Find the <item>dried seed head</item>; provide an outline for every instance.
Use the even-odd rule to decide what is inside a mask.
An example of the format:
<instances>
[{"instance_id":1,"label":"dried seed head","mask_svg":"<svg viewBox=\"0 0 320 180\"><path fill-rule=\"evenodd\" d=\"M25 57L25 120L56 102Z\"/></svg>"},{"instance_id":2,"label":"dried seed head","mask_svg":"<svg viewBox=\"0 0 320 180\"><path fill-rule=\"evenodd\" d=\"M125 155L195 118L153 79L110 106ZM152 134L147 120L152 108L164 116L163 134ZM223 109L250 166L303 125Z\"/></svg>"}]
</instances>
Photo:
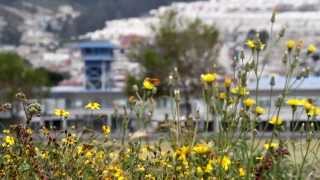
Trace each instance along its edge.
<instances>
[{"instance_id":1,"label":"dried seed head","mask_svg":"<svg viewBox=\"0 0 320 180\"><path fill-rule=\"evenodd\" d=\"M10 103L4 103L6 104L2 104L0 107L0 112L3 112L8 111L12 109L12 104Z\"/></svg>"},{"instance_id":2,"label":"dried seed head","mask_svg":"<svg viewBox=\"0 0 320 180\"><path fill-rule=\"evenodd\" d=\"M279 34L279 38L280 38L284 37L286 29L284 26L280 31Z\"/></svg>"},{"instance_id":3,"label":"dried seed head","mask_svg":"<svg viewBox=\"0 0 320 180\"><path fill-rule=\"evenodd\" d=\"M31 116L36 115L36 116L40 116L41 112L41 105L38 103L32 103L27 106L27 111Z\"/></svg>"},{"instance_id":4,"label":"dried seed head","mask_svg":"<svg viewBox=\"0 0 320 180\"><path fill-rule=\"evenodd\" d=\"M174 92L175 99L178 101L180 101L181 97L180 96L180 90L179 89L175 89Z\"/></svg>"},{"instance_id":5,"label":"dried seed head","mask_svg":"<svg viewBox=\"0 0 320 180\"><path fill-rule=\"evenodd\" d=\"M133 91L137 92L139 89L137 85L136 84L132 86L133 90Z\"/></svg>"},{"instance_id":6,"label":"dried seed head","mask_svg":"<svg viewBox=\"0 0 320 180\"><path fill-rule=\"evenodd\" d=\"M18 92L15 96L17 99L23 101L27 100L27 99L26 95L22 92Z\"/></svg>"}]
</instances>

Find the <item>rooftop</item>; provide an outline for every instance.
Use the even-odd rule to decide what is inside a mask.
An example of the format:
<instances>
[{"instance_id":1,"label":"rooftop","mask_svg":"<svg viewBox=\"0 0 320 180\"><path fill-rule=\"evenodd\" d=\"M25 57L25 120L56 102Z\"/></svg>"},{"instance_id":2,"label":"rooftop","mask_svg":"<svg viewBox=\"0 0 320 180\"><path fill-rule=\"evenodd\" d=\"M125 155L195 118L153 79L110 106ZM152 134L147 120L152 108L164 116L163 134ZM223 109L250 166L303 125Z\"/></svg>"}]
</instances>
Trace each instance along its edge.
<instances>
[{"instance_id":1,"label":"rooftop","mask_svg":"<svg viewBox=\"0 0 320 180\"><path fill-rule=\"evenodd\" d=\"M302 90L320 90L320 77L315 76L311 76L304 79L298 79L300 80L294 79L294 78L290 80L290 85L292 85L291 89ZM271 77L270 76L268 77L262 77L259 83L259 90L270 90L271 87L270 82ZM274 90L282 90L284 87L284 83L285 85L286 78L282 76L276 76L275 79L275 84L273 87ZM248 88L251 90L255 90L256 86L256 81L253 81L248 83Z\"/></svg>"},{"instance_id":2,"label":"rooftop","mask_svg":"<svg viewBox=\"0 0 320 180\"><path fill-rule=\"evenodd\" d=\"M57 87L52 87L50 90L51 93L56 94L62 94L60 93L67 94L77 94L81 93L82 94L99 93L122 93L122 89L118 88L112 88L105 90L88 90L84 88L86 87L80 86L55 86Z\"/></svg>"},{"instance_id":3,"label":"rooftop","mask_svg":"<svg viewBox=\"0 0 320 180\"><path fill-rule=\"evenodd\" d=\"M116 48L118 47L109 41L83 41L85 42L80 42L78 45L79 48L98 48L96 47L103 48Z\"/></svg>"}]
</instances>

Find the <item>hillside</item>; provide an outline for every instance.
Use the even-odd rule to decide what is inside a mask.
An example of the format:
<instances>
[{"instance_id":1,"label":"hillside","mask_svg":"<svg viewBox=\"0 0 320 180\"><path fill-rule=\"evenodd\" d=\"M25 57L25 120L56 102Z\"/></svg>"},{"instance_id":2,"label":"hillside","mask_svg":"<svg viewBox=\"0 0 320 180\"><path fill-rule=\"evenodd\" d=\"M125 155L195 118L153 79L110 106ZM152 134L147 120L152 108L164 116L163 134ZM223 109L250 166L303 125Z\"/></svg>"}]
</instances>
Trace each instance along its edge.
<instances>
[{"instance_id":1,"label":"hillside","mask_svg":"<svg viewBox=\"0 0 320 180\"><path fill-rule=\"evenodd\" d=\"M91 1L85 0L28 0L27 2L23 0L0 0L0 9L3 6L13 8L17 11L32 13L37 13L40 8L54 12L59 6L65 5L69 5L81 14L78 17L69 21L63 23L61 28L56 31L57 34L64 39L91 31L93 31L104 27L106 20L110 20L129 17L142 16L150 10L160 6L169 4L177 1L184 2L193 1L191 0L89 0ZM18 31L12 23L10 23L6 30L2 30L2 37L9 37L9 39L13 39L15 44L20 35ZM6 12L0 14L0 15L6 22L17 22L17 15L11 12L4 11ZM4 41L1 39L1 43L7 42L8 40ZM43 14L39 14L40 17Z\"/></svg>"}]
</instances>

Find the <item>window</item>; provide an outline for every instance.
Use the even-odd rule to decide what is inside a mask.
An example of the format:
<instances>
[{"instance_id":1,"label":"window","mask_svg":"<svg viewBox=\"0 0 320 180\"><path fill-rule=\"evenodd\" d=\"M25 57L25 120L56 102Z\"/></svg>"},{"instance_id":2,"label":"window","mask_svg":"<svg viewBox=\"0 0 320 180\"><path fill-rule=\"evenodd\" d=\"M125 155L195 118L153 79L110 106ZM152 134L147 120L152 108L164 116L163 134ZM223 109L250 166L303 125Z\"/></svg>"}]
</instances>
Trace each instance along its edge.
<instances>
[{"instance_id":1,"label":"window","mask_svg":"<svg viewBox=\"0 0 320 180\"><path fill-rule=\"evenodd\" d=\"M93 53L92 49L90 48L85 48L83 51L83 53L89 55Z\"/></svg>"},{"instance_id":2,"label":"window","mask_svg":"<svg viewBox=\"0 0 320 180\"><path fill-rule=\"evenodd\" d=\"M66 108L68 109L72 108L72 100L68 98L67 97L65 101L66 103Z\"/></svg>"},{"instance_id":3,"label":"window","mask_svg":"<svg viewBox=\"0 0 320 180\"><path fill-rule=\"evenodd\" d=\"M74 102L75 107L77 108L81 108L83 105L83 103L81 99L76 99Z\"/></svg>"}]
</instances>

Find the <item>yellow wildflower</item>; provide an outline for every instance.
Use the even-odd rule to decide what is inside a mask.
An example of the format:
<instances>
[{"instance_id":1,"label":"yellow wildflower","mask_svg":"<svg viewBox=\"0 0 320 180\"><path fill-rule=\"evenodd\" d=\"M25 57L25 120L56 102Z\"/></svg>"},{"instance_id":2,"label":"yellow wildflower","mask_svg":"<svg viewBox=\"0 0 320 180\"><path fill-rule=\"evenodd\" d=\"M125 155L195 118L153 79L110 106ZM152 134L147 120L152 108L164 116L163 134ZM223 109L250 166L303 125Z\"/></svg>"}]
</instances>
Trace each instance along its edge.
<instances>
[{"instance_id":1,"label":"yellow wildflower","mask_svg":"<svg viewBox=\"0 0 320 180\"><path fill-rule=\"evenodd\" d=\"M226 97L227 96L226 93L222 92L220 93L219 94L219 99L224 100Z\"/></svg>"},{"instance_id":2,"label":"yellow wildflower","mask_svg":"<svg viewBox=\"0 0 320 180\"><path fill-rule=\"evenodd\" d=\"M101 105L97 102L89 102L85 107L86 109L93 110L100 110L101 109Z\"/></svg>"},{"instance_id":3,"label":"yellow wildflower","mask_svg":"<svg viewBox=\"0 0 320 180\"><path fill-rule=\"evenodd\" d=\"M143 166L140 164L138 164L137 171L142 172L146 171L145 170L144 166Z\"/></svg>"},{"instance_id":4,"label":"yellow wildflower","mask_svg":"<svg viewBox=\"0 0 320 180\"><path fill-rule=\"evenodd\" d=\"M85 154L85 156L87 159L91 159L93 157L94 153L90 150L91 151L87 151Z\"/></svg>"},{"instance_id":5,"label":"yellow wildflower","mask_svg":"<svg viewBox=\"0 0 320 180\"><path fill-rule=\"evenodd\" d=\"M99 160L103 160L105 156L105 155L104 151L98 151L96 154L96 159Z\"/></svg>"},{"instance_id":6,"label":"yellow wildflower","mask_svg":"<svg viewBox=\"0 0 320 180\"><path fill-rule=\"evenodd\" d=\"M41 132L44 136L48 136L49 135L49 131L46 127L42 127Z\"/></svg>"},{"instance_id":7,"label":"yellow wildflower","mask_svg":"<svg viewBox=\"0 0 320 180\"><path fill-rule=\"evenodd\" d=\"M316 115L320 115L320 107L315 107L315 113Z\"/></svg>"},{"instance_id":8,"label":"yellow wildflower","mask_svg":"<svg viewBox=\"0 0 320 180\"><path fill-rule=\"evenodd\" d=\"M8 129L4 129L2 132L5 134L10 134L10 130Z\"/></svg>"},{"instance_id":9,"label":"yellow wildflower","mask_svg":"<svg viewBox=\"0 0 320 180\"><path fill-rule=\"evenodd\" d=\"M256 103L254 99L250 98L248 98L244 100L243 103L247 108L249 108Z\"/></svg>"},{"instance_id":10,"label":"yellow wildflower","mask_svg":"<svg viewBox=\"0 0 320 180\"><path fill-rule=\"evenodd\" d=\"M79 145L78 147L77 145L77 153L78 155L82 155L84 153L84 149L83 145Z\"/></svg>"},{"instance_id":11,"label":"yellow wildflower","mask_svg":"<svg viewBox=\"0 0 320 180\"><path fill-rule=\"evenodd\" d=\"M103 172L103 176L107 178L104 179L112 179L123 180L125 179L123 170L117 165L109 165ZM113 178L110 178L110 176L113 177Z\"/></svg>"},{"instance_id":12,"label":"yellow wildflower","mask_svg":"<svg viewBox=\"0 0 320 180\"><path fill-rule=\"evenodd\" d=\"M1 145L4 147L8 147L11 146L15 144L15 139L13 137L9 136L5 136L3 140L5 142Z\"/></svg>"},{"instance_id":13,"label":"yellow wildflower","mask_svg":"<svg viewBox=\"0 0 320 180\"><path fill-rule=\"evenodd\" d=\"M255 159L260 161L264 159L264 157L263 156L262 156L255 157L257 158Z\"/></svg>"},{"instance_id":14,"label":"yellow wildflower","mask_svg":"<svg viewBox=\"0 0 320 180\"><path fill-rule=\"evenodd\" d=\"M248 90L246 87L236 86L238 87L235 87L231 89L231 93L237 95L242 96L249 95L249 91Z\"/></svg>"},{"instance_id":15,"label":"yellow wildflower","mask_svg":"<svg viewBox=\"0 0 320 180\"><path fill-rule=\"evenodd\" d=\"M303 100L295 99L289 99L287 102L288 105L293 106L301 106L305 103L304 102Z\"/></svg>"},{"instance_id":16,"label":"yellow wildflower","mask_svg":"<svg viewBox=\"0 0 320 180\"><path fill-rule=\"evenodd\" d=\"M149 81L145 80L143 82L143 87L148 90L152 90L156 87Z\"/></svg>"},{"instance_id":17,"label":"yellow wildflower","mask_svg":"<svg viewBox=\"0 0 320 180\"><path fill-rule=\"evenodd\" d=\"M5 154L3 157L4 160L6 164L12 163L13 161L12 156L9 154Z\"/></svg>"},{"instance_id":18,"label":"yellow wildflower","mask_svg":"<svg viewBox=\"0 0 320 180\"><path fill-rule=\"evenodd\" d=\"M296 42L293 40L288 40L287 43L287 47L290 52L293 48L297 47L296 46Z\"/></svg>"},{"instance_id":19,"label":"yellow wildflower","mask_svg":"<svg viewBox=\"0 0 320 180\"><path fill-rule=\"evenodd\" d=\"M313 107L311 108L307 111L307 115L310 117L315 117L319 115L320 115L320 108L315 106L311 106Z\"/></svg>"},{"instance_id":20,"label":"yellow wildflower","mask_svg":"<svg viewBox=\"0 0 320 180\"><path fill-rule=\"evenodd\" d=\"M222 166L225 171L227 171L229 168L231 164L231 160L228 156L224 155L223 157L218 160L220 161L218 161L221 166Z\"/></svg>"},{"instance_id":21,"label":"yellow wildflower","mask_svg":"<svg viewBox=\"0 0 320 180\"><path fill-rule=\"evenodd\" d=\"M310 44L307 49L307 53L310 54L315 53L317 50L316 46L314 44Z\"/></svg>"},{"instance_id":22,"label":"yellow wildflower","mask_svg":"<svg viewBox=\"0 0 320 180\"><path fill-rule=\"evenodd\" d=\"M40 153L39 156L43 159L48 159L49 153L46 151L44 151Z\"/></svg>"},{"instance_id":23,"label":"yellow wildflower","mask_svg":"<svg viewBox=\"0 0 320 180\"><path fill-rule=\"evenodd\" d=\"M206 144L198 144L194 146L192 150L196 153L199 154L205 154L209 152L210 152L210 147Z\"/></svg>"},{"instance_id":24,"label":"yellow wildflower","mask_svg":"<svg viewBox=\"0 0 320 180\"><path fill-rule=\"evenodd\" d=\"M257 106L255 110L256 115L259 116L263 114L265 114L266 110L260 106Z\"/></svg>"},{"instance_id":25,"label":"yellow wildflower","mask_svg":"<svg viewBox=\"0 0 320 180\"><path fill-rule=\"evenodd\" d=\"M62 118L68 118L70 114L69 112L64 110L65 109L55 109L54 111L54 115Z\"/></svg>"},{"instance_id":26,"label":"yellow wildflower","mask_svg":"<svg viewBox=\"0 0 320 180\"><path fill-rule=\"evenodd\" d=\"M265 145L264 143L264 148L267 150L271 149L269 148L273 149L277 149L279 146L279 144L275 143L266 143Z\"/></svg>"},{"instance_id":27,"label":"yellow wildflower","mask_svg":"<svg viewBox=\"0 0 320 180\"><path fill-rule=\"evenodd\" d=\"M217 77L217 74L215 73L206 73L208 74L203 74L201 75L201 79L202 81L207 83L211 83L215 81L216 81Z\"/></svg>"},{"instance_id":28,"label":"yellow wildflower","mask_svg":"<svg viewBox=\"0 0 320 180\"><path fill-rule=\"evenodd\" d=\"M111 130L112 129L108 126L104 125L102 127L103 134L106 136L108 136L110 134Z\"/></svg>"},{"instance_id":29,"label":"yellow wildflower","mask_svg":"<svg viewBox=\"0 0 320 180\"><path fill-rule=\"evenodd\" d=\"M309 101L308 100L304 100L304 101L303 105L305 110L308 111L312 109L313 108L313 104Z\"/></svg>"},{"instance_id":30,"label":"yellow wildflower","mask_svg":"<svg viewBox=\"0 0 320 180\"><path fill-rule=\"evenodd\" d=\"M246 175L245 169L241 167L239 169L239 176L242 177Z\"/></svg>"},{"instance_id":31,"label":"yellow wildflower","mask_svg":"<svg viewBox=\"0 0 320 180\"><path fill-rule=\"evenodd\" d=\"M33 132L31 128L27 128L26 131L30 136Z\"/></svg>"},{"instance_id":32,"label":"yellow wildflower","mask_svg":"<svg viewBox=\"0 0 320 180\"><path fill-rule=\"evenodd\" d=\"M112 152L111 153L110 151L109 156L111 159L115 159L117 157L116 153Z\"/></svg>"},{"instance_id":33,"label":"yellow wildflower","mask_svg":"<svg viewBox=\"0 0 320 180\"><path fill-rule=\"evenodd\" d=\"M197 176L198 175L200 176L203 175L203 171L201 167L199 165L196 169Z\"/></svg>"},{"instance_id":34,"label":"yellow wildflower","mask_svg":"<svg viewBox=\"0 0 320 180\"><path fill-rule=\"evenodd\" d=\"M280 125L284 122L283 121L281 117L274 116L270 119L272 120L269 120L269 123L273 125Z\"/></svg>"},{"instance_id":35,"label":"yellow wildflower","mask_svg":"<svg viewBox=\"0 0 320 180\"><path fill-rule=\"evenodd\" d=\"M143 154L147 154L149 151L149 146L148 145L144 145L141 149L141 153Z\"/></svg>"},{"instance_id":36,"label":"yellow wildflower","mask_svg":"<svg viewBox=\"0 0 320 180\"><path fill-rule=\"evenodd\" d=\"M148 77L144 79L143 84L144 89L148 90L152 90L156 89L156 85L157 87L160 83L160 80L156 78L148 78Z\"/></svg>"},{"instance_id":37,"label":"yellow wildflower","mask_svg":"<svg viewBox=\"0 0 320 180\"><path fill-rule=\"evenodd\" d=\"M261 43L262 42L259 42L257 50L258 49L259 50L263 50L265 48L265 44Z\"/></svg>"},{"instance_id":38,"label":"yellow wildflower","mask_svg":"<svg viewBox=\"0 0 320 180\"><path fill-rule=\"evenodd\" d=\"M77 142L77 138L75 134L71 134L67 135L67 137L63 138L62 139L61 141L63 141L61 142L67 145L72 145L76 143Z\"/></svg>"},{"instance_id":39,"label":"yellow wildflower","mask_svg":"<svg viewBox=\"0 0 320 180\"><path fill-rule=\"evenodd\" d=\"M176 156L177 154L178 159L183 161L186 160L187 155L191 152L190 151L189 147L185 146L181 146L183 147L177 149L176 152Z\"/></svg>"},{"instance_id":40,"label":"yellow wildflower","mask_svg":"<svg viewBox=\"0 0 320 180\"><path fill-rule=\"evenodd\" d=\"M246 45L249 47L247 48L254 49L256 48L255 42L252 40L248 39L246 42Z\"/></svg>"},{"instance_id":41,"label":"yellow wildflower","mask_svg":"<svg viewBox=\"0 0 320 180\"><path fill-rule=\"evenodd\" d=\"M205 172L207 173L211 173L213 170L213 160L209 160L205 168Z\"/></svg>"},{"instance_id":42,"label":"yellow wildflower","mask_svg":"<svg viewBox=\"0 0 320 180\"><path fill-rule=\"evenodd\" d=\"M153 175L149 174L146 174L145 177L146 180L155 180L156 179Z\"/></svg>"},{"instance_id":43,"label":"yellow wildflower","mask_svg":"<svg viewBox=\"0 0 320 180\"><path fill-rule=\"evenodd\" d=\"M229 88L230 87L232 83L232 79L228 77L227 76L224 80L224 86L225 88Z\"/></svg>"}]
</instances>

